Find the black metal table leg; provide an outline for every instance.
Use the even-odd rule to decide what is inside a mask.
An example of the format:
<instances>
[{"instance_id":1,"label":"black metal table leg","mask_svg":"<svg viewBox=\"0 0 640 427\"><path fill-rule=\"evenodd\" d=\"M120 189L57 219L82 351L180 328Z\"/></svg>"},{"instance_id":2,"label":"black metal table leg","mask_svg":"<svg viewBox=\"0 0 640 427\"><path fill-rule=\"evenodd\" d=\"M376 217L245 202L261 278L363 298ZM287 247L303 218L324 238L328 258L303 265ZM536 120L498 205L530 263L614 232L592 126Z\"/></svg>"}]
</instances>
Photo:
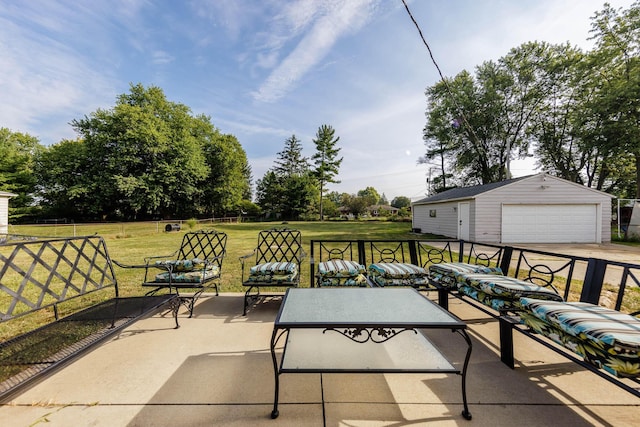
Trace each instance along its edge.
<instances>
[{"instance_id":1,"label":"black metal table leg","mask_svg":"<svg viewBox=\"0 0 640 427\"><path fill-rule=\"evenodd\" d=\"M270 348L271 352L272 361L274 370L274 382L275 386L274 391L274 404L273 409L271 413L271 418L276 419L279 415L278 407L279 397L279 371L277 357L276 359L275 347L281 336L289 330L283 330L278 333L278 329L274 328L272 335Z\"/></svg>"},{"instance_id":2,"label":"black metal table leg","mask_svg":"<svg viewBox=\"0 0 640 427\"><path fill-rule=\"evenodd\" d=\"M465 330L457 330L463 337L468 344L468 348L463 366L462 375L462 386L463 404L464 408L462 412L462 416L467 420L471 420L472 416L468 408L468 404L466 390L466 378L467 370L470 359L472 348L472 344L471 340L469 336Z\"/></svg>"}]
</instances>

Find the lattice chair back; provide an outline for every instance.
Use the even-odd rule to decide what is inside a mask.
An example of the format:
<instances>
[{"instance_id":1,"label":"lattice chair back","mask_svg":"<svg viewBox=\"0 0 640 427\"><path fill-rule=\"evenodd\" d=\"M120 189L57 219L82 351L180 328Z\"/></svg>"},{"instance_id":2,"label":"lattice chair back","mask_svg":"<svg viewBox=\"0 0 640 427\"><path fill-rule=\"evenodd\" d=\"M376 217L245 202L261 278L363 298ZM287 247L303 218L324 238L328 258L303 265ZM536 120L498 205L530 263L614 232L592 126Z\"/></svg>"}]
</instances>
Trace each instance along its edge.
<instances>
[{"instance_id":1,"label":"lattice chair back","mask_svg":"<svg viewBox=\"0 0 640 427\"><path fill-rule=\"evenodd\" d=\"M260 231L258 238L258 245L256 249L256 265L271 262L293 262L299 264L304 257L304 253L302 245L302 240L300 231L286 228L274 228L268 230Z\"/></svg>"},{"instance_id":2,"label":"lattice chair back","mask_svg":"<svg viewBox=\"0 0 640 427\"><path fill-rule=\"evenodd\" d=\"M252 301L256 302L267 297L277 295L270 295L261 294L260 288L287 287L297 287L300 281L300 264L306 255L303 249L300 231L286 228L274 228L259 232L257 246L251 254L240 257L242 268L242 283L247 289L245 293L243 315L246 315L248 307ZM255 265L245 271L245 264L255 256Z\"/></svg>"},{"instance_id":3,"label":"lattice chair back","mask_svg":"<svg viewBox=\"0 0 640 427\"><path fill-rule=\"evenodd\" d=\"M209 260L221 270L223 258L225 254L226 249L227 233L212 230L206 231L202 230L200 231L186 233L183 238L182 243L177 255L178 260L192 259L196 258Z\"/></svg>"}]
</instances>

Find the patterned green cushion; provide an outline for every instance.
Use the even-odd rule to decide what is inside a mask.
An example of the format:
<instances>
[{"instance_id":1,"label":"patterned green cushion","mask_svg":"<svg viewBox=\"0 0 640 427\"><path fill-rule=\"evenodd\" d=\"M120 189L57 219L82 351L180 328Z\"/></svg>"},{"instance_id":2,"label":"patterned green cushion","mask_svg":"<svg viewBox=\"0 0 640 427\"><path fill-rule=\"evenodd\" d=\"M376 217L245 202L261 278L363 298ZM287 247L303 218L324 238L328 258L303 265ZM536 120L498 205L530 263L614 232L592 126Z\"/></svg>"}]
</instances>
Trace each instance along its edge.
<instances>
[{"instance_id":1,"label":"patterned green cushion","mask_svg":"<svg viewBox=\"0 0 640 427\"><path fill-rule=\"evenodd\" d=\"M449 263L433 264L429 266L429 274L431 281L434 285L446 288L455 288L458 281L458 276L466 274L481 273L486 274L503 275L502 270L498 267L483 266L466 263L455 262L453 263Z\"/></svg>"},{"instance_id":2,"label":"patterned green cushion","mask_svg":"<svg viewBox=\"0 0 640 427\"><path fill-rule=\"evenodd\" d=\"M560 302L544 301L528 298L522 298L519 304L528 311L521 314L521 321L535 331L568 348L583 357L587 361L619 377L640 377L640 319L614 310L592 304L576 302Z\"/></svg>"},{"instance_id":3,"label":"patterned green cushion","mask_svg":"<svg viewBox=\"0 0 640 427\"><path fill-rule=\"evenodd\" d=\"M520 309L519 300L504 299L491 294L488 294L471 286L467 285L463 283L459 283L458 290L461 293L493 309L497 311Z\"/></svg>"},{"instance_id":4,"label":"patterned green cushion","mask_svg":"<svg viewBox=\"0 0 640 427\"><path fill-rule=\"evenodd\" d=\"M194 271L190 271L175 273L164 272L156 275L155 278L155 282L168 283L172 282L175 283L202 283L208 280L210 280L219 276L219 266L211 266L205 270Z\"/></svg>"},{"instance_id":5,"label":"patterned green cushion","mask_svg":"<svg viewBox=\"0 0 640 427\"><path fill-rule=\"evenodd\" d=\"M324 278L335 277L354 277L366 273L366 269L364 265L362 265L355 261L334 259L329 261L318 263L318 275Z\"/></svg>"},{"instance_id":6,"label":"patterned green cushion","mask_svg":"<svg viewBox=\"0 0 640 427\"><path fill-rule=\"evenodd\" d=\"M261 264L251 267L249 274L248 281L253 282L291 282L298 276L298 267L296 263L288 262L272 262Z\"/></svg>"},{"instance_id":7,"label":"patterned green cushion","mask_svg":"<svg viewBox=\"0 0 640 427\"><path fill-rule=\"evenodd\" d=\"M193 259L177 260L163 260L155 262L155 266L159 268L171 268L172 271L177 272L188 272L196 270L205 268L205 261L198 258Z\"/></svg>"},{"instance_id":8,"label":"patterned green cushion","mask_svg":"<svg viewBox=\"0 0 640 427\"><path fill-rule=\"evenodd\" d=\"M318 284L321 286L365 286L367 283L364 274L366 270L365 266L355 261L335 259L318 263Z\"/></svg>"},{"instance_id":9,"label":"patterned green cushion","mask_svg":"<svg viewBox=\"0 0 640 427\"><path fill-rule=\"evenodd\" d=\"M423 286L428 284L428 271L422 267L407 263L374 263L369 266L368 273L370 279L380 286Z\"/></svg>"},{"instance_id":10,"label":"patterned green cushion","mask_svg":"<svg viewBox=\"0 0 640 427\"><path fill-rule=\"evenodd\" d=\"M397 279L391 278L387 278L380 276L370 277L377 285L382 287L387 286L402 286L421 287L426 287L429 283L428 277L399 278Z\"/></svg>"},{"instance_id":11,"label":"patterned green cushion","mask_svg":"<svg viewBox=\"0 0 640 427\"><path fill-rule=\"evenodd\" d=\"M503 299L516 300L522 297L528 297L546 300L561 301L564 299L552 289L547 288L507 276L484 274L466 274L458 276L459 283L463 283L487 294Z\"/></svg>"},{"instance_id":12,"label":"patterned green cushion","mask_svg":"<svg viewBox=\"0 0 640 427\"><path fill-rule=\"evenodd\" d=\"M367 281L365 275L361 274L353 277L343 278L345 277L320 277L318 281L318 286L367 286Z\"/></svg>"}]
</instances>

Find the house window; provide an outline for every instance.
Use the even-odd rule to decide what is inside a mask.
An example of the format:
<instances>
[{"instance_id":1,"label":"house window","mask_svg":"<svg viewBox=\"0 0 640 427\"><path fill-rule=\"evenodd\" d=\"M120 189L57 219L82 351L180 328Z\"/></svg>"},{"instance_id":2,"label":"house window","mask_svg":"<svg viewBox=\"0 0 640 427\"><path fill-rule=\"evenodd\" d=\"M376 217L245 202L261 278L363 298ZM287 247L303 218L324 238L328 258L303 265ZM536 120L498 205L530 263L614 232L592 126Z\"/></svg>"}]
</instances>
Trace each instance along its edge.
<instances>
[{"instance_id":1,"label":"house window","mask_svg":"<svg viewBox=\"0 0 640 427\"><path fill-rule=\"evenodd\" d=\"M435 218L436 216L436 211L435 209L431 209L429 212L429 216Z\"/></svg>"}]
</instances>

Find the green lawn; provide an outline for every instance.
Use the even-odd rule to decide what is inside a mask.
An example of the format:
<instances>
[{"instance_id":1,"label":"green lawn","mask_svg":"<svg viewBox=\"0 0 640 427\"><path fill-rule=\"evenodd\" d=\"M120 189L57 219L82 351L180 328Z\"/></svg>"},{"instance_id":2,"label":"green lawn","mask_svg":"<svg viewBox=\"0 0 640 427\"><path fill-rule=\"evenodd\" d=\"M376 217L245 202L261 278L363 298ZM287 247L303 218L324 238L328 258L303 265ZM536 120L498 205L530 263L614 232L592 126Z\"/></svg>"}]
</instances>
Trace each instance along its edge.
<instances>
[{"instance_id":1,"label":"green lawn","mask_svg":"<svg viewBox=\"0 0 640 427\"><path fill-rule=\"evenodd\" d=\"M190 229L184 222L180 231L165 232L163 223L149 222L104 224L41 226L12 226L11 232L17 234L58 237L79 236L98 234L105 239L111 258L126 264L140 264L145 256L170 255L179 248L184 232L214 228L228 234L227 253L223 263L221 292L243 292L239 257L250 253L256 245L259 231L278 226L301 230L304 250L309 253L309 243L311 239L368 239L372 240L416 238L411 232L411 222L359 221L327 221L325 222L249 223L199 224ZM131 296L143 294L143 290L140 284L144 276L144 270L121 269L116 266L116 274L119 284L121 296ZM301 286L308 286L310 280L309 257L303 261L301 276Z\"/></svg>"}]
</instances>

